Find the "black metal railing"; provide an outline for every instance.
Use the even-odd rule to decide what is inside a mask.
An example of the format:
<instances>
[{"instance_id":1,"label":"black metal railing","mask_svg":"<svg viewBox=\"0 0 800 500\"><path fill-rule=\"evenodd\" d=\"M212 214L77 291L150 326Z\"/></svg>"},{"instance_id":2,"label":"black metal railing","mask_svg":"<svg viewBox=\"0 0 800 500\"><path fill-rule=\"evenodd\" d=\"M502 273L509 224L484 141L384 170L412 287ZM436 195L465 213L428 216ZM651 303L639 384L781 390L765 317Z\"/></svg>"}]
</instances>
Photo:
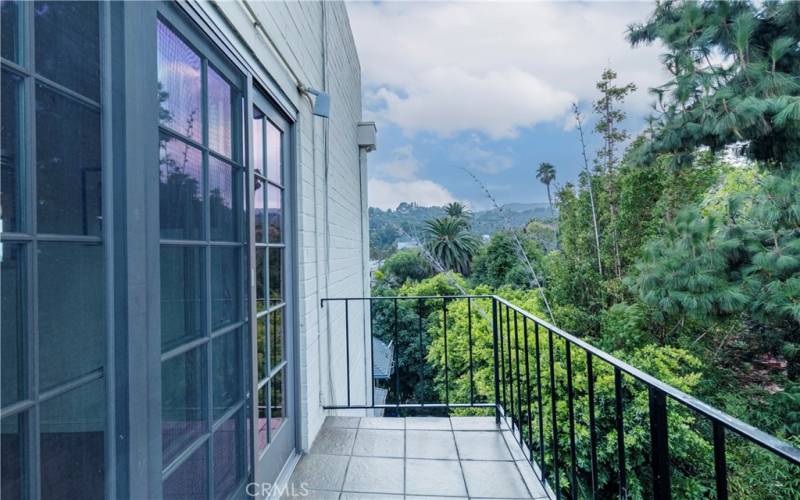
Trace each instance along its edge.
<instances>
[{"instance_id":1,"label":"black metal railing","mask_svg":"<svg viewBox=\"0 0 800 500\"><path fill-rule=\"evenodd\" d=\"M466 296L411 296L322 299L322 308L328 303L343 304L345 337L346 401L333 401L326 409L380 409L397 413L424 410L445 412L462 408L493 412L498 422L504 420L537 476L553 497L627 498L629 494L629 459L626 455L626 402L631 403L636 386L647 392L646 419L649 453L645 476L636 479L648 486L637 490L638 495L661 499L671 498L673 492L669 432L671 411L685 412L697 419L692 427L709 433L713 451L713 486L710 493L720 499L728 498L728 459L725 447L731 433L762 448L789 468L790 475L800 474L800 450L787 443L718 410L595 347L495 295ZM361 401L352 395L350 317L355 302L369 312L370 360L364 355L367 392ZM371 338L393 345L392 373L382 381L375 381ZM615 448L616 460L600 462L597 449L601 446ZM375 402L376 385L384 384L388 400ZM585 379L585 393L578 395L574 384ZM580 418L576 413L576 398L584 404ZM466 318L448 312L456 307ZM615 432L617 439L600 439ZM574 358L576 348L583 356ZM598 403L605 412L598 414ZM459 349L448 347L455 342Z\"/></svg>"}]
</instances>

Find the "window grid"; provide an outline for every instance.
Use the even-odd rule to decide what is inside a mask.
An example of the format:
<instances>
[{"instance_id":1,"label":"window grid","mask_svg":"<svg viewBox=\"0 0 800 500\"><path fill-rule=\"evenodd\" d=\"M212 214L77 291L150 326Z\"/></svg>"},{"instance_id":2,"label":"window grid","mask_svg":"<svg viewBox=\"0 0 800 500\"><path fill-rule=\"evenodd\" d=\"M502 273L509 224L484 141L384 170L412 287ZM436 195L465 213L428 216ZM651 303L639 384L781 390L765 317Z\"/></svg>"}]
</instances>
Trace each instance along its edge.
<instances>
[{"instance_id":1,"label":"window grid","mask_svg":"<svg viewBox=\"0 0 800 500\"><path fill-rule=\"evenodd\" d=\"M236 147L238 140L242 140L242 130L237 129L243 109L238 103L241 99L241 89L216 71L230 87L232 95L231 104L231 115L232 135L232 159L209 148L208 78L210 65L208 56L184 38L185 34L176 29L165 19L159 17L159 22L166 26L170 33L188 45L201 60L201 144L161 123L158 128L161 136L169 137L187 144L201 151L202 159L202 230L199 239L188 239L160 238L161 247L197 247L202 253L203 277L202 281L204 314L202 320L203 335L162 353L162 364L196 349L202 350L205 395L204 422L205 429L202 435L187 446L168 463L163 464L162 479L164 483L198 450L204 450L206 468L207 492L214 496L214 433L231 418L236 416L240 435L244 433L244 415L246 388L243 370L244 356L240 355L238 381L241 391L238 401L216 419L214 415L214 363L213 348L215 340L228 335L238 335L240 349L243 345L243 332L247 331L246 278L241 274L246 267L246 235L244 227L247 211L246 203L243 210L235 205L242 202L246 186L246 171L240 157L242 148ZM213 294L212 251L216 248L238 248L238 267L235 282L238 288L237 321L212 330ZM222 241L212 239L209 167L211 158L232 167L236 185L232 190L231 209L234 214L236 226L233 237L239 241ZM244 447L235 451L243 458Z\"/></svg>"},{"instance_id":2,"label":"window grid","mask_svg":"<svg viewBox=\"0 0 800 500\"><path fill-rule=\"evenodd\" d=\"M286 350L287 309L285 291L287 278L285 248L285 213L286 215L284 148L285 131L281 130L270 121L266 113L254 106L254 120L253 133L261 135L253 141L255 150L260 147L260 151L253 151L256 162L254 173L255 178L262 186L260 190L261 202L264 210L263 219L262 239L256 242L256 252L261 253L264 264L261 275L256 277L263 284L264 306L256 315L259 326L263 324L263 333L255 328L256 335L260 335L255 344L263 343L263 360L258 368L264 372L257 377L256 401L259 408L259 417L264 419L264 438L261 437L261 429L257 429L256 437L259 448L259 460L265 455L276 434L283 428L288 416L285 412L287 359ZM270 215L270 195L271 187L276 189L279 194L279 213L276 221L280 230L278 242L273 240L271 228L273 221ZM273 297L270 279L272 264L270 256L273 251L280 252L279 268L278 272L281 278L279 297ZM273 386L276 382L280 384L281 414L279 425L273 429ZM273 337L276 333L280 336L281 358L273 367L272 358ZM281 315L281 325L280 332L273 332L271 318ZM278 152L270 151L270 134L277 138ZM269 161L277 159L277 173ZM269 176L276 173L280 179L275 179Z\"/></svg>"},{"instance_id":3,"label":"window grid","mask_svg":"<svg viewBox=\"0 0 800 500\"><path fill-rule=\"evenodd\" d=\"M37 88L44 88L99 114L98 145L101 150L100 158L102 195L101 216L107 209L105 178L106 152L102 150L103 138L109 126L107 118L104 114L101 103L37 73L35 53L35 10L38 4L32 2L15 2L17 9L16 21L18 51L15 62L0 56L0 68L21 78L16 95L18 105L16 174L19 202L16 206L16 232L0 232L0 244L18 244L25 291L20 305L23 334L20 339L22 356L19 373L22 387L16 401L0 408L0 419L4 422L15 417L20 424L19 432L21 436L19 447L23 459L20 465L22 477L20 492L24 498L42 498L41 409L42 405L100 380L104 381L103 398L103 492L113 496L114 486L108 478L113 473L114 440L108 437L113 418L110 412L113 394L108 390L106 372L109 360L105 349L100 367L42 389L40 383L39 281L39 246L41 242L105 246L107 225L101 222L99 236L88 235L40 233L38 217L37 153ZM106 87L105 61L108 9L98 4L98 64L100 69L98 91L103 100ZM108 297L105 287L101 294L100 313L103 317L103 342L110 342L110 323L107 315ZM107 253L103 247L102 273L107 273Z\"/></svg>"}]
</instances>

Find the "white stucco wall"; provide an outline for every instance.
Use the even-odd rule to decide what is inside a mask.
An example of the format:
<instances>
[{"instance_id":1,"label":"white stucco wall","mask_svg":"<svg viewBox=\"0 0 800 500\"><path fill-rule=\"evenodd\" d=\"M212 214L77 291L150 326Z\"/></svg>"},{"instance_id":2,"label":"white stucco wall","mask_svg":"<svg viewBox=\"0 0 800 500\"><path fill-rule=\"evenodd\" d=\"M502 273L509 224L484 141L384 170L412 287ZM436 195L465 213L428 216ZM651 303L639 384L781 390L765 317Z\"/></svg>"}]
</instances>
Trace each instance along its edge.
<instances>
[{"instance_id":1,"label":"white stucco wall","mask_svg":"<svg viewBox=\"0 0 800 500\"><path fill-rule=\"evenodd\" d=\"M300 421L303 448L310 446L324 419L323 402L346 403L344 305L340 303L319 308L322 297L361 297L369 294L367 265L368 253L366 182L366 155L360 155L356 134L362 115L360 66L344 3L231 1L216 4L200 3L211 20L237 32L235 46L250 59L261 79L282 93L296 111L296 191L295 224L297 249L296 278L299 324L297 343L300 370L299 391L301 408ZM366 372L364 341L365 309L355 304L350 307L351 375L351 398L354 403L365 402ZM331 117L328 121L312 115L309 101L297 91L297 83L329 91L331 98ZM325 139L327 126L328 130L327 175ZM253 15L264 30L254 26Z\"/></svg>"}]
</instances>

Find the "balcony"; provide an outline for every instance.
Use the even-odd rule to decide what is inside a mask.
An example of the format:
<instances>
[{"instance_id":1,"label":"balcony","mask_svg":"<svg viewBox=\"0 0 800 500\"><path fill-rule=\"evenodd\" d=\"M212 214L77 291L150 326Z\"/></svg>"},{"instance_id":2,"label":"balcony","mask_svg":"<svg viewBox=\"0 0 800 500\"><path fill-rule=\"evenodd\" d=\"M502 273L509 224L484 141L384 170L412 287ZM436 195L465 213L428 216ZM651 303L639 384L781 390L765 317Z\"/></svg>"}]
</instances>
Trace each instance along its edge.
<instances>
[{"instance_id":1,"label":"balcony","mask_svg":"<svg viewBox=\"0 0 800 500\"><path fill-rule=\"evenodd\" d=\"M752 450L751 455L774 465L776 484L790 486L800 474L800 450L708 405L527 312L499 296L469 296L380 297L323 299L334 337L346 340L331 347L342 361L332 366L336 395L324 408L338 411L357 410L382 417L329 417L310 450L301 460L289 484L296 490L304 484L321 498L348 498L443 495L466 498L666 498L687 496L686 484L696 488L701 497L729 498L729 479L747 473L746 464L737 463L730 451ZM390 345L391 363L374 354L359 368L350 353L363 352L362 343L374 351L376 345ZM360 312L367 320L371 340L350 330Z\"/></svg>"}]
</instances>

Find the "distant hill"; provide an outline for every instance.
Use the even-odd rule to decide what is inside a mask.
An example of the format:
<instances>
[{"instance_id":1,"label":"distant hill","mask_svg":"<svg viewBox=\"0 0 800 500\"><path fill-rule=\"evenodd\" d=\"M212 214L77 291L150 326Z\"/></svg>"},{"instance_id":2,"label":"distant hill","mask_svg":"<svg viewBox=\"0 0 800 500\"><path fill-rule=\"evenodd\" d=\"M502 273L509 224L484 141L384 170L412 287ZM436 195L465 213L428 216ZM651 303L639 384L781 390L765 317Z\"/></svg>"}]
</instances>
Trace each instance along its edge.
<instances>
[{"instance_id":1,"label":"distant hill","mask_svg":"<svg viewBox=\"0 0 800 500\"><path fill-rule=\"evenodd\" d=\"M476 234L483 235L485 234L490 235L501 229L513 228L515 229L524 227L531 219L543 221L548 221L552 219L549 205L545 203L510 203L502 206L502 211L495 208L490 210L474 212L473 216L472 229Z\"/></svg>"},{"instance_id":2,"label":"distant hill","mask_svg":"<svg viewBox=\"0 0 800 500\"><path fill-rule=\"evenodd\" d=\"M369 207L370 241L372 258L382 258L394 251L397 242L409 239L403 232L413 237L421 237L425 221L445 214L443 207L422 207L412 203L401 203L396 209L383 210L373 207ZM548 203L510 203L502 206L502 211L496 208L474 212L472 220L472 232L479 236L493 234L501 229L522 228L532 219L547 221L552 219Z\"/></svg>"}]
</instances>

